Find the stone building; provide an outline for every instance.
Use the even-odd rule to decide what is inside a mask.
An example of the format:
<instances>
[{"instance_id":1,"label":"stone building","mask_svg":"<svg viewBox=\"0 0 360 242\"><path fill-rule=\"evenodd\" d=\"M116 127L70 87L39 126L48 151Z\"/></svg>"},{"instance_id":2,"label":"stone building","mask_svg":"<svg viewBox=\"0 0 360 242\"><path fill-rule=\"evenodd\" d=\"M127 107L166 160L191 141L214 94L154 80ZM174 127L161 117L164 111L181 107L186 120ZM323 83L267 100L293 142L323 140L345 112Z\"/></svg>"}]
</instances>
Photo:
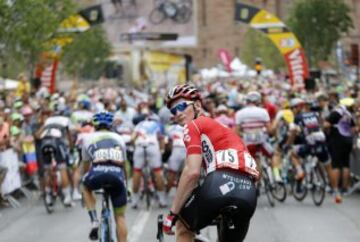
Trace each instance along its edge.
<instances>
[{"instance_id":1,"label":"stone building","mask_svg":"<svg viewBox=\"0 0 360 242\"><path fill-rule=\"evenodd\" d=\"M191 54L194 62L197 68L206 67L210 67L219 63L220 61L217 55L219 48L225 48L234 56L239 56L242 47L244 36L249 27L244 24L235 22L234 20L235 8L235 3L239 2L252 5L259 8L263 8L279 17L280 19L285 20L289 9L295 0L194 0L196 3L196 10L197 46L186 48L167 48L163 50L172 53ZM360 0L345 0L351 10L351 15L354 21L354 27L348 35L344 36L342 40L344 44L346 52L349 52L350 45L354 43L360 43ZM105 2L102 0L80 0L85 5ZM114 51L124 52L124 49L117 49ZM155 47L151 47L147 49L152 49ZM149 4L153 2L149 0Z\"/></svg>"}]
</instances>

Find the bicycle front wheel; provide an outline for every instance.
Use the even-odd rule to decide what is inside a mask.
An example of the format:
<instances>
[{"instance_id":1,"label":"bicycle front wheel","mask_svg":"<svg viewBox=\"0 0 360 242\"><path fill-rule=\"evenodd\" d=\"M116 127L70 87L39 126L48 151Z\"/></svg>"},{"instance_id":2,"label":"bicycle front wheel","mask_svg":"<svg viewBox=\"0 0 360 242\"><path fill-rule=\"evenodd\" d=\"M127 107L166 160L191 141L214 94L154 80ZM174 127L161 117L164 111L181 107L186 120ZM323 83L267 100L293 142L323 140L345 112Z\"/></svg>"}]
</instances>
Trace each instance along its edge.
<instances>
[{"instance_id":1,"label":"bicycle front wheel","mask_svg":"<svg viewBox=\"0 0 360 242\"><path fill-rule=\"evenodd\" d=\"M284 202L285 201L287 196L287 192L286 185L282 182L275 182L272 186L271 193L272 195L276 200L280 202Z\"/></svg>"},{"instance_id":2,"label":"bicycle front wheel","mask_svg":"<svg viewBox=\"0 0 360 242\"><path fill-rule=\"evenodd\" d=\"M319 166L317 166L313 169L312 174L312 197L313 201L316 206L320 206L323 202L325 197L326 191L326 181L324 176Z\"/></svg>"},{"instance_id":3,"label":"bicycle front wheel","mask_svg":"<svg viewBox=\"0 0 360 242\"><path fill-rule=\"evenodd\" d=\"M263 178L263 182L266 196L270 206L273 207L275 206L275 200L272 194L272 190L269 177L269 174L268 174L266 169L263 169L263 173L262 174Z\"/></svg>"}]
</instances>

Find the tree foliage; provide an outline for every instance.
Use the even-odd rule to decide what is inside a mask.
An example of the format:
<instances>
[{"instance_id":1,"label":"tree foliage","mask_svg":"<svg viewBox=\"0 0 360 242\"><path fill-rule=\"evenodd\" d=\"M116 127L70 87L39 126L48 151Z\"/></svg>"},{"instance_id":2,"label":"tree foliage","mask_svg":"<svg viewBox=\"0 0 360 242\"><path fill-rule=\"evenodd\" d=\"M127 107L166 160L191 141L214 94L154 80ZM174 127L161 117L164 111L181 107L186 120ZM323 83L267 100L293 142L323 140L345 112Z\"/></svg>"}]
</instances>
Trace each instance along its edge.
<instances>
[{"instance_id":1,"label":"tree foliage","mask_svg":"<svg viewBox=\"0 0 360 242\"><path fill-rule=\"evenodd\" d=\"M76 76L80 78L93 79L97 79L102 73L104 69L106 59L109 55L111 50L111 45L107 39L106 35L101 26L96 26L98 27L93 27L89 30L83 33L78 34L74 36L74 41L69 45L65 47L64 52L62 59L65 69L68 74Z\"/></svg>"},{"instance_id":2,"label":"tree foliage","mask_svg":"<svg viewBox=\"0 0 360 242\"><path fill-rule=\"evenodd\" d=\"M316 65L319 61L328 59L337 41L341 38L342 34L347 33L353 25L350 15L350 9L343 0L297 0L291 9L289 14L288 25L299 39L305 49L308 58L312 65Z\"/></svg>"},{"instance_id":3,"label":"tree foliage","mask_svg":"<svg viewBox=\"0 0 360 242\"><path fill-rule=\"evenodd\" d=\"M75 13L79 10L75 3L78 1L69 0L0 0L0 76L5 72L1 65L7 64L6 74L11 77L15 77L18 72L25 70L30 75L34 73L35 66L38 62L39 58L44 51L48 51L51 46L44 44L59 34L57 31L62 21ZM93 27L86 32L75 34L62 34L73 38L74 40L72 44L64 48L64 53L63 57L60 61L63 65L65 72L78 75L82 77L97 77L104 66L105 59L110 52L111 47L101 27Z\"/></svg>"},{"instance_id":4,"label":"tree foliage","mask_svg":"<svg viewBox=\"0 0 360 242\"><path fill-rule=\"evenodd\" d=\"M0 43L2 48L0 50L0 56L7 61L25 63L28 72L32 72L39 56L45 49L44 43L53 37L62 20L63 20L75 12L76 8L72 0L63 0L61 1L55 0L0 0Z\"/></svg>"},{"instance_id":5,"label":"tree foliage","mask_svg":"<svg viewBox=\"0 0 360 242\"><path fill-rule=\"evenodd\" d=\"M283 58L280 52L277 48L267 36L263 33L257 30L249 29L245 35L244 40L244 44L241 53L241 60L250 67L254 67L256 57L260 57L264 66L269 69L277 70L285 68L285 63Z\"/></svg>"}]
</instances>

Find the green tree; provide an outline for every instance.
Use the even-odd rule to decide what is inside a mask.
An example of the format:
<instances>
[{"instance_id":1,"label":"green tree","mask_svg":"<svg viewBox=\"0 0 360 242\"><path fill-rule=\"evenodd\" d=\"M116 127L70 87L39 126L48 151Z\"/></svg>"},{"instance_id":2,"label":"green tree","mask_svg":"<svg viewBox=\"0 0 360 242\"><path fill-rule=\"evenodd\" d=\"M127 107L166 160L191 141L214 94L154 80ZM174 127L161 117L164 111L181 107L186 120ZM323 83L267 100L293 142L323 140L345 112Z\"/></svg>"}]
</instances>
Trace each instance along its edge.
<instances>
[{"instance_id":1,"label":"green tree","mask_svg":"<svg viewBox=\"0 0 360 242\"><path fill-rule=\"evenodd\" d=\"M343 34L348 32L351 27L353 27L353 23L350 15L350 9L343 0L296 0L294 5L290 10L288 22L288 25L298 38L305 50L310 63L312 66L316 65L319 61L328 59L337 42Z\"/></svg>"},{"instance_id":2,"label":"green tree","mask_svg":"<svg viewBox=\"0 0 360 242\"><path fill-rule=\"evenodd\" d=\"M262 63L267 69L278 70L285 68L285 63L283 58L280 52L270 39L263 33L257 30L249 29L245 35L244 40L244 45L240 54L241 60L250 67L254 68L256 58L259 57L262 59Z\"/></svg>"},{"instance_id":3,"label":"green tree","mask_svg":"<svg viewBox=\"0 0 360 242\"><path fill-rule=\"evenodd\" d=\"M72 0L64 0L60 1L56 0L14 0L10 1L6 0L0 0L0 48L0 55L2 59L8 62L23 63L26 67L28 72L32 73L39 57L42 52L46 50L44 43L53 37L62 20L76 12L76 7Z\"/></svg>"},{"instance_id":4,"label":"green tree","mask_svg":"<svg viewBox=\"0 0 360 242\"><path fill-rule=\"evenodd\" d=\"M74 40L71 44L67 45L64 49L64 54L61 60L64 66L66 72L71 75L79 78L90 79L96 79L103 73L105 65L106 59L109 55L111 51L111 45L108 40L104 31L101 26L96 26L85 32L78 34L74 36Z\"/></svg>"}]
</instances>

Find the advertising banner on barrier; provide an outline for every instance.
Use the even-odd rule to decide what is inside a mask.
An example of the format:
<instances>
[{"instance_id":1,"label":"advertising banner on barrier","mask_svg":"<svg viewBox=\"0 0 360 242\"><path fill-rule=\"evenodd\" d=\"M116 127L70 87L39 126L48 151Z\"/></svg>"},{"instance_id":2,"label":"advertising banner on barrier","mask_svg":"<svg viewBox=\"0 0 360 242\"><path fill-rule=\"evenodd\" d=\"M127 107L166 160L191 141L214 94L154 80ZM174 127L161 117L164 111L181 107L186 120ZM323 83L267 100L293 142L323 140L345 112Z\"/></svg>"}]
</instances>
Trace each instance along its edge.
<instances>
[{"instance_id":1,"label":"advertising banner on barrier","mask_svg":"<svg viewBox=\"0 0 360 242\"><path fill-rule=\"evenodd\" d=\"M264 10L256 8L252 6L240 3L236 4L235 20L248 24L253 28L263 32L275 45L279 50L283 56L287 65L291 84L297 88L301 89L305 87L305 82L309 75L309 70L304 51L300 43L296 37L279 18Z\"/></svg>"},{"instance_id":2,"label":"advertising banner on barrier","mask_svg":"<svg viewBox=\"0 0 360 242\"><path fill-rule=\"evenodd\" d=\"M1 191L2 195L10 194L11 193L15 190L21 187L21 180L19 170L19 165L18 156L16 152L12 149L8 149L0 153L0 166L8 168L7 169L6 177L1 185Z\"/></svg>"}]
</instances>

